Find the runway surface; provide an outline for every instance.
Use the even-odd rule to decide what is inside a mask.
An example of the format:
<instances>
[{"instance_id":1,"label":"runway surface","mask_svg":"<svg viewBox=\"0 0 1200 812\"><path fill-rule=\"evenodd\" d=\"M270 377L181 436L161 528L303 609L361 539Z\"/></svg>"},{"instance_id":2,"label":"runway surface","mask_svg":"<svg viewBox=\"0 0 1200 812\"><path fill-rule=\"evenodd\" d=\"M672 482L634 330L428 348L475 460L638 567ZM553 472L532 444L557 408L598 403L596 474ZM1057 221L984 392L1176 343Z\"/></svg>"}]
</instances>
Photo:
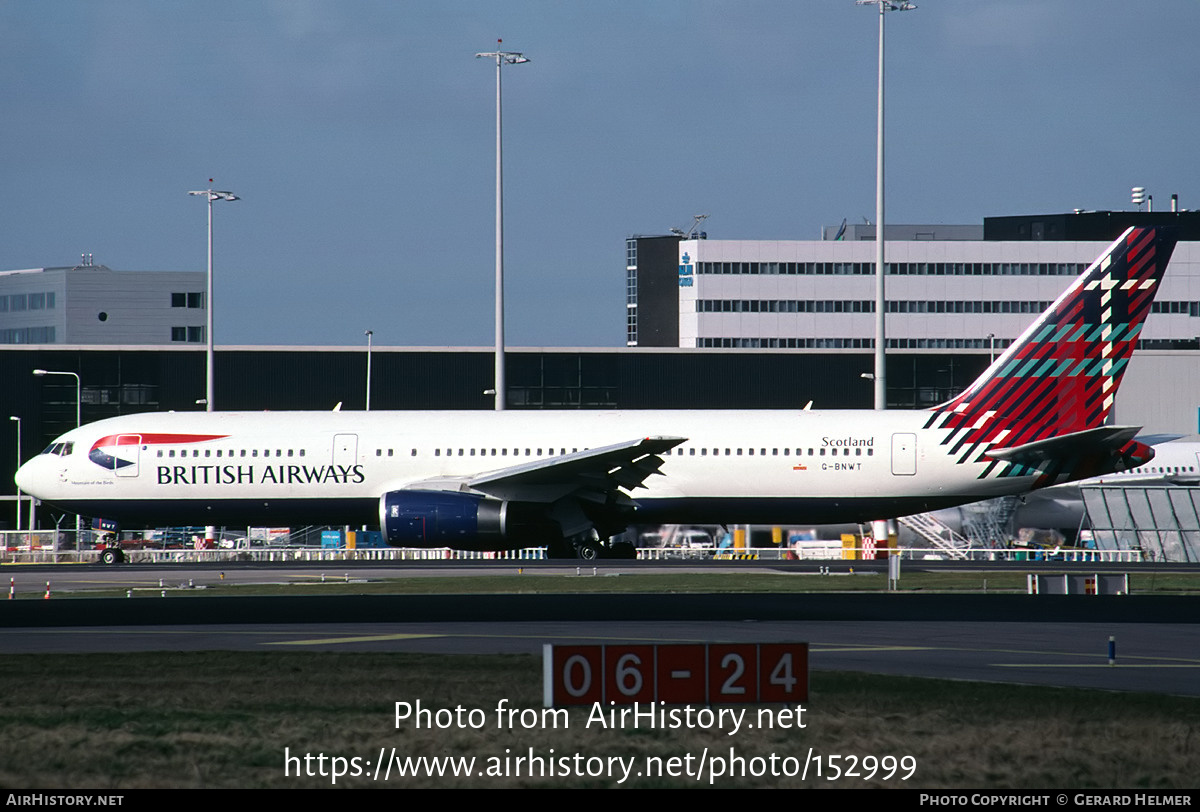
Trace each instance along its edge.
<instances>
[{"instance_id":1,"label":"runway surface","mask_svg":"<svg viewBox=\"0 0 1200 812\"><path fill-rule=\"evenodd\" d=\"M397 567L254 567L157 568L127 567L56 567L47 572L5 568L28 591L42 590L48 577L56 590L131 589L156 598L17 601L0 611L10 622L0 630L0 654L231 650L246 651L378 651L540 654L543 643L742 642L806 641L811 645L810 666L815 669L1200 696L1200 622L1153 623L1162 616L1180 621L1188 611L1153 609L1149 616L1134 617L1125 609L1144 599L1062 598L850 595L568 596L411 596L298 599L202 598L203 589L180 590L177 597L157 598L158 589L218 583L287 582L398 577ZM498 566L404 567L404 577L497 574ZM575 566L538 567L538 572L575 574ZM1116 639L1116 662L1108 664L1108 637ZM1104 619L1090 607L1115 609Z\"/></svg>"},{"instance_id":2,"label":"runway surface","mask_svg":"<svg viewBox=\"0 0 1200 812\"><path fill-rule=\"evenodd\" d=\"M540 653L543 643L696 642L748 642L807 641L811 644L810 665L815 670L847 670L884 674L1092 688L1200 696L1200 627L1181 624L1052 624L932 622L912 623L843 622L684 622L627 621L607 623L541 622L295 624L291 625L214 625L0 629L0 651L9 654L45 652L100 652L236 650L241 651L392 651L451 653ZM1109 635L1116 636L1117 664L1109 666L1107 650Z\"/></svg>"}]
</instances>

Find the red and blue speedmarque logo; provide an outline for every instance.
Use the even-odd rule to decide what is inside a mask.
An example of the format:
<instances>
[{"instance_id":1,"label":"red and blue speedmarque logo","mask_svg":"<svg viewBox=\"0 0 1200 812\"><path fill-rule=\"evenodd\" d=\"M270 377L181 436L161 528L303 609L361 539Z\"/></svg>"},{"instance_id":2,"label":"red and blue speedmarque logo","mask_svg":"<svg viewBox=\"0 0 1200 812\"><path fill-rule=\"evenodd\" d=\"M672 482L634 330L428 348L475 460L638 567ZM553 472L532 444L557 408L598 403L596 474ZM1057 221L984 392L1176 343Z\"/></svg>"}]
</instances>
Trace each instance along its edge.
<instances>
[{"instance_id":1,"label":"red and blue speedmarque logo","mask_svg":"<svg viewBox=\"0 0 1200 812\"><path fill-rule=\"evenodd\" d=\"M223 439L229 435L170 434L148 434L125 433L117 435L111 435L101 438L94 443L88 454L89 460L100 467L109 470L118 470L135 464L139 447L145 445L198 443L216 439Z\"/></svg>"}]
</instances>

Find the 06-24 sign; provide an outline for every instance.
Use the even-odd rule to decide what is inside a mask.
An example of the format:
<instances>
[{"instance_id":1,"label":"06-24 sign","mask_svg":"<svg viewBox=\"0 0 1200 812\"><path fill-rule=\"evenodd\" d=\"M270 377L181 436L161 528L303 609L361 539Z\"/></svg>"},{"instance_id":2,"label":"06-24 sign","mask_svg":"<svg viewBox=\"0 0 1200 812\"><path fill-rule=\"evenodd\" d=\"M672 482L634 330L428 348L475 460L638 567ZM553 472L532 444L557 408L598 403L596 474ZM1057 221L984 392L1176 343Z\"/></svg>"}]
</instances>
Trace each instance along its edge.
<instances>
[{"instance_id":1,"label":"06-24 sign","mask_svg":"<svg viewBox=\"0 0 1200 812\"><path fill-rule=\"evenodd\" d=\"M715 644L655 644L543 646L544 702L547 707L604 703L626 704L653 702L680 704L796 703L808 700L808 647L806 643Z\"/></svg>"}]
</instances>

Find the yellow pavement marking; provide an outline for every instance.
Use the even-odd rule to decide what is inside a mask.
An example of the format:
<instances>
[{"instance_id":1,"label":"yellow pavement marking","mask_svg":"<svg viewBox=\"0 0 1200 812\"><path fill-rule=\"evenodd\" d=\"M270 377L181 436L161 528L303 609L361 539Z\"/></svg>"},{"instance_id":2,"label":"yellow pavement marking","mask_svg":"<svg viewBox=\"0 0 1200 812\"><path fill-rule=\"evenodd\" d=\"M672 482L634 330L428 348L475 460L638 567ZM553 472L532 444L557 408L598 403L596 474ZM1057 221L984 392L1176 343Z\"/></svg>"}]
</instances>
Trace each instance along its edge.
<instances>
[{"instance_id":1,"label":"yellow pavement marking","mask_svg":"<svg viewBox=\"0 0 1200 812\"><path fill-rule=\"evenodd\" d=\"M810 644L809 653L829 653L833 652L842 653L865 652L908 651L926 651L943 650L939 647L927 646L909 646L895 645L885 646L881 645L833 644ZM829 646L824 648L816 646Z\"/></svg>"},{"instance_id":2,"label":"yellow pavement marking","mask_svg":"<svg viewBox=\"0 0 1200 812\"><path fill-rule=\"evenodd\" d=\"M287 641L276 641L263 643L265 645L316 645L387 641L394 640L408 640L443 637L449 635L425 634L390 634L381 635L350 637L337 637L318 639Z\"/></svg>"},{"instance_id":3,"label":"yellow pavement marking","mask_svg":"<svg viewBox=\"0 0 1200 812\"><path fill-rule=\"evenodd\" d=\"M951 646L875 647L850 643L810 643L810 651L837 652L841 651L900 650L915 650L974 652L981 653L1045 656L1058 656L1104 660L1107 667L1107 653L1102 649L1096 652L1075 652L1047 650L1001 649L994 648ZM1173 661L1189 666L1200 665L1200 658L1178 657L1162 655L1136 655L1124 654L1119 656L1117 660ZM819 649L815 646L829 646L830 648Z\"/></svg>"},{"instance_id":4,"label":"yellow pavement marking","mask_svg":"<svg viewBox=\"0 0 1200 812\"><path fill-rule=\"evenodd\" d=\"M1099 663L996 663L990 664L995 667L1032 668L1200 668L1200 663L1153 663L1149 662L1139 663L1118 662L1110 665L1106 662Z\"/></svg>"}]
</instances>

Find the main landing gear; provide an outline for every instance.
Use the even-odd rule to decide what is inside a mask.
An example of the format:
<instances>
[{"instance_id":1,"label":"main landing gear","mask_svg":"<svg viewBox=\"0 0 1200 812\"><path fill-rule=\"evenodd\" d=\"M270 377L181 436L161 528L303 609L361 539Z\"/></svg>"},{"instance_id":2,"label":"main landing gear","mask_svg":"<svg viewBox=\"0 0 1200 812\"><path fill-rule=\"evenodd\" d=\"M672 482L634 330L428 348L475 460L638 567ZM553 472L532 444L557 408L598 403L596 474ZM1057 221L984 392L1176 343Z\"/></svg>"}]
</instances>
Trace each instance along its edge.
<instances>
[{"instance_id":1,"label":"main landing gear","mask_svg":"<svg viewBox=\"0 0 1200 812\"><path fill-rule=\"evenodd\" d=\"M553 559L573 559L585 561L594 561L600 559L636 559L636 549L634 545L625 540L623 535L601 540L594 531L589 531L568 539L561 539L548 544L547 557Z\"/></svg>"},{"instance_id":2,"label":"main landing gear","mask_svg":"<svg viewBox=\"0 0 1200 812\"><path fill-rule=\"evenodd\" d=\"M107 565L122 563L126 560L124 552L120 547L106 547L100 554L100 562Z\"/></svg>"}]
</instances>

